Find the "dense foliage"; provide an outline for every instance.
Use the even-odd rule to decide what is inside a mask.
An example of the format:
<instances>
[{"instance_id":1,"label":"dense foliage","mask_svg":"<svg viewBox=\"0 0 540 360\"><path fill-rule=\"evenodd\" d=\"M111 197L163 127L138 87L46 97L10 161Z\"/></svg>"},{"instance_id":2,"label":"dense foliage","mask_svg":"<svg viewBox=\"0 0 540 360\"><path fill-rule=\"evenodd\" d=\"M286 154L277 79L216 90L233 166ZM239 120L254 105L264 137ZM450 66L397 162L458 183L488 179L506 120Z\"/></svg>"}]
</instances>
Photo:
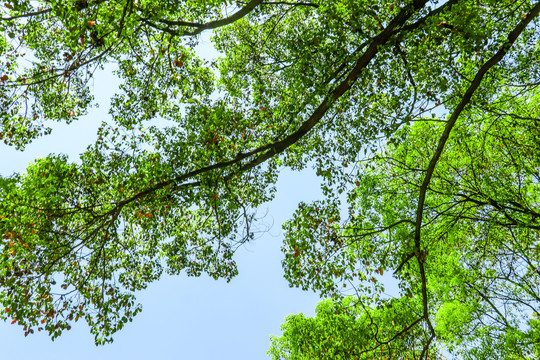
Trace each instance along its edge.
<instances>
[{"instance_id":1,"label":"dense foliage","mask_svg":"<svg viewBox=\"0 0 540 360\"><path fill-rule=\"evenodd\" d=\"M348 358L437 358L452 354L466 358L521 358L539 355L540 326L536 316L540 302L539 238L540 222L540 154L538 17L540 4L531 0L272 1L174 0L93 0L47 1L7 0L0 9L0 140L21 150L32 140L50 132L50 121L74 122L94 104L89 85L95 72L110 63L122 85L110 103L110 117L100 128L96 139L74 164L61 154L36 159L24 173L0 177L0 254L0 317L22 325L26 334L45 329L54 339L81 317L87 321L99 344L106 342L141 310L133 295L166 272L229 279L237 273L233 256L236 248L252 238L255 209L272 197L280 169L314 167L322 180L325 198L311 204L302 204L285 227L283 270L291 285L311 289L332 300L321 303L316 317L291 316L284 325L284 336L273 339L270 354L277 359ZM213 30L212 42L222 56L211 62L200 59L195 50L200 32ZM401 293L388 296L384 287L397 282Z\"/></svg>"}]
</instances>

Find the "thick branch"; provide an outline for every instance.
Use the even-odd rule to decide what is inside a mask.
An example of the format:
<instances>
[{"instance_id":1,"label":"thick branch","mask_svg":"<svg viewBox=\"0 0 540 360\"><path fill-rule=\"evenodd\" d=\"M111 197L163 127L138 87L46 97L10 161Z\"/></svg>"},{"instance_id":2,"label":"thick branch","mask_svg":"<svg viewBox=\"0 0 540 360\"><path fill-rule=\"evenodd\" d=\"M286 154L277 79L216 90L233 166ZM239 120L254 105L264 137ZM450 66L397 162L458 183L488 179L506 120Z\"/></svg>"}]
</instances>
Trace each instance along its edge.
<instances>
[{"instance_id":1,"label":"thick branch","mask_svg":"<svg viewBox=\"0 0 540 360\"><path fill-rule=\"evenodd\" d=\"M419 20L412 24L401 27L398 31L409 31L417 29L419 27L425 23L427 19L431 17L439 14L447 10L450 10L453 5L457 4L459 0L450 0L438 8L432 11L428 14L421 18Z\"/></svg>"},{"instance_id":2,"label":"thick branch","mask_svg":"<svg viewBox=\"0 0 540 360\"><path fill-rule=\"evenodd\" d=\"M298 141L312 129L322 118L333 103L343 95L346 91L350 89L358 77L361 70L367 66L371 60L378 52L378 47L386 43L392 35L394 30L399 26L406 22L415 11L424 6L427 0L415 2L415 5L406 7L401 11L379 35L374 38L372 43L363 55L358 59L354 68L344 81L333 91L327 96L307 121L303 123L299 129L282 140L258 148L246 153L239 154L233 159L204 167L160 183L117 204L122 207L127 204L165 187L185 182L187 180L201 174L214 170L229 167L240 163L247 158L265 152L240 168L240 171L245 171L251 169L264 162L270 158L282 152L290 146ZM244 9L250 5L248 4Z\"/></svg>"},{"instance_id":3,"label":"thick branch","mask_svg":"<svg viewBox=\"0 0 540 360\"><path fill-rule=\"evenodd\" d=\"M183 21L174 21L162 19L156 21L160 22L170 26L184 26L196 28L195 30L191 31L187 31L180 35L189 36L196 35L200 33L205 30L218 28L235 22L243 17L252 11L252 10L263 2L262 0L253 0L248 3L242 8L238 11L230 16L223 19L207 22L209 23L199 23ZM178 32L169 29L168 32L175 32L176 34L180 34Z\"/></svg>"},{"instance_id":4,"label":"thick branch","mask_svg":"<svg viewBox=\"0 0 540 360\"><path fill-rule=\"evenodd\" d=\"M540 13L540 3L537 3L518 25L509 34L507 40L494 56L489 59L479 70L459 103L447 121L445 128L441 136L436 150L429 163L424 179L420 188L417 211L415 235L415 245L417 253L421 250L420 242L422 222L426 193L438 161L440 158L450 134L458 118L464 109L469 103L474 93L480 85L485 74L494 66L501 61L518 37L525 29L528 24ZM423 264L425 259L418 259L422 281L422 290L424 311L424 315L432 332L434 331L428 318L427 295L427 289L425 271Z\"/></svg>"},{"instance_id":5,"label":"thick branch","mask_svg":"<svg viewBox=\"0 0 540 360\"><path fill-rule=\"evenodd\" d=\"M419 248L420 233L426 193L438 161L443 151L450 134L458 118L466 106L470 101L474 92L478 89L485 74L503 58L516 40L530 22L537 16L540 11L540 3L538 3L525 17L508 36L506 43L500 48L498 52L481 67L472 81L471 84L463 96L461 101L454 110L448 120L442 135L441 136L436 150L429 163L420 191L417 211L415 239Z\"/></svg>"},{"instance_id":6,"label":"thick branch","mask_svg":"<svg viewBox=\"0 0 540 360\"><path fill-rule=\"evenodd\" d=\"M380 34L375 37L369 47L357 61L355 66L344 81L341 82L322 102L309 118L301 125L299 129L282 140L275 143L270 150L255 159L241 168L243 170L248 170L264 162L275 155L280 153L298 141L320 122L320 121L336 100L345 94L352 86L356 81L361 71L365 68L378 52L378 47L384 45L390 38L396 28L404 24L412 15L417 10L424 6L427 0L416 1L413 6L408 6L402 9L399 13Z\"/></svg>"}]
</instances>

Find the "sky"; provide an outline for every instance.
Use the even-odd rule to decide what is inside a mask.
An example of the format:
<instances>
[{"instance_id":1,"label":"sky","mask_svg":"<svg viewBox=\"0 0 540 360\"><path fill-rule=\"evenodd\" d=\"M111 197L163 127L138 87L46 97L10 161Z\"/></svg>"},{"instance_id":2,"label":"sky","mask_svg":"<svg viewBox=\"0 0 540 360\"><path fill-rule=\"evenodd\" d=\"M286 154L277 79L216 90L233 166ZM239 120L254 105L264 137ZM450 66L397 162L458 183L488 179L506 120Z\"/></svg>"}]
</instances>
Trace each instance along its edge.
<instances>
[{"instance_id":1,"label":"sky","mask_svg":"<svg viewBox=\"0 0 540 360\"><path fill-rule=\"evenodd\" d=\"M266 215L261 222L271 229L237 251L235 258L240 274L229 283L223 280L214 280L206 276L191 278L184 275L164 277L136 295L144 310L114 336L114 343L96 347L87 325L81 320L54 342L44 333L36 333L25 337L21 326L0 322L1 358L52 360L74 358L81 360L92 359L108 360L137 359L242 360L268 359L266 353L270 344L269 335L280 335L280 326L288 314L302 313L313 317L315 307L320 299L316 294L289 287L281 267L282 253L280 249L283 238L281 224L290 217L300 201L308 202L322 197L316 175L310 170L295 172L287 170L280 175L275 199L261 208L258 213ZM0 144L0 174L4 177L23 170L37 157L53 153L63 153L69 155L71 161L77 161L78 155L94 141L97 128L102 121L109 119L107 108L110 98L119 84L109 69L95 75L93 87L99 108L92 109L87 116L69 125L56 124L52 134L34 141L23 153L5 145ZM209 41L209 33L202 37L199 49L201 56L210 58L216 55Z\"/></svg>"}]
</instances>

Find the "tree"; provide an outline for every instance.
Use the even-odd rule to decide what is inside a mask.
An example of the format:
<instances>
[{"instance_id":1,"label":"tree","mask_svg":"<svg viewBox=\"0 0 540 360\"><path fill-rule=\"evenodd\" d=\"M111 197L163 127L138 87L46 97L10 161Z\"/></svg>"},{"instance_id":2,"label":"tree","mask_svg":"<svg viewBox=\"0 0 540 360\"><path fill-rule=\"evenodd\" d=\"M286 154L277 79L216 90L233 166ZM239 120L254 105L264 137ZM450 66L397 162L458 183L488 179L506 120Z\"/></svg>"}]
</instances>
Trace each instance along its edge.
<instances>
[{"instance_id":1,"label":"tree","mask_svg":"<svg viewBox=\"0 0 540 360\"><path fill-rule=\"evenodd\" d=\"M538 166L540 154L538 119L531 115L539 110L533 99L509 99L495 109L488 105L480 111L467 111L456 124L434 172L424 204L421 253L417 254L414 242L415 224L410 218L415 215L421 180L426 171L421 165L428 163L438 141L432 134L440 133L446 123L422 121L401 129L397 133L403 140L397 144L388 144L384 152L377 155L362 167L356 188L348 194L350 218L338 228L333 219L339 216L332 203L304 204L286 226L285 266L289 282L339 298L340 285L353 288L363 311L351 319L371 340L364 350L343 358L415 358L412 354L391 348L400 344L387 341L393 332L378 340L379 330L390 328L415 336L424 346L409 346L405 348L418 350L416 356L427 355L431 345L430 359L442 354L440 348L464 358L525 358L538 356L538 304L540 292L538 198L540 194ZM299 324L295 316L286 320L282 339L274 340L270 353L277 359L296 359L296 352L304 354L305 358L325 358L321 355L302 351L290 329L294 325L297 334L311 329L308 324L321 316ZM381 294L388 280L380 277L390 270L401 289L402 297L390 299ZM398 302L410 312L406 322L400 314L389 314L378 320L386 305ZM329 326L321 336L344 337L350 333L349 327L335 328ZM330 322L337 322L340 315L329 312ZM425 281L420 270L421 263L425 270ZM424 316L424 308L428 307L428 317ZM517 119L509 114L521 113Z\"/></svg>"},{"instance_id":2,"label":"tree","mask_svg":"<svg viewBox=\"0 0 540 360\"><path fill-rule=\"evenodd\" d=\"M527 351L537 346L537 322L520 318L538 310L538 238L538 68L537 21L540 5L534 1L452 0L442 3L424 0L383 1L255 1L229 3L225 1L79 0L68 2L11 1L4 4L0 91L3 111L0 138L21 150L33 139L48 132L47 121L74 121L93 104L88 82L96 69L113 62L123 85L111 101L111 120L102 124L95 141L75 164L60 154L38 159L24 173L1 178L0 228L3 238L0 274L2 316L24 326L27 334L44 327L54 339L81 316L87 321L99 344L105 342L140 310L133 293L166 272L229 279L236 274L233 251L251 237L255 208L272 197L277 176L282 167L300 169L313 165L322 179L326 199L314 204L302 204L286 227L284 271L291 284L312 289L342 305L343 284L355 290L361 320L373 312L373 326L386 326L391 313L376 309L389 300L382 297L384 272L394 271L403 293L416 311L403 336L417 343L420 359L442 347L480 357L486 343L492 352ZM196 56L197 35L208 29L214 30L213 43L223 56L209 64ZM389 336L361 345L380 352ZM346 217L340 212L345 197L350 211Z\"/></svg>"}]
</instances>

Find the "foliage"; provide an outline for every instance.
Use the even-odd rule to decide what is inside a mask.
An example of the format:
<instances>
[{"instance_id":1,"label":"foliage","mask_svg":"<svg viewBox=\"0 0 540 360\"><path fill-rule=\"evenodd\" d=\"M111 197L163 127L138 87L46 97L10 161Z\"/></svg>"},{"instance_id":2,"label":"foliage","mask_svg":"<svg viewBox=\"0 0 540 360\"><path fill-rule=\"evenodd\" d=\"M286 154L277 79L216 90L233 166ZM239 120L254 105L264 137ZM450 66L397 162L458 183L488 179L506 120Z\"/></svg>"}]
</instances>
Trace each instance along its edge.
<instances>
[{"instance_id":1,"label":"foliage","mask_svg":"<svg viewBox=\"0 0 540 360\"><path fill-rule=\"evenodd\" d=\"M418 165L427 163L437 140L432 137L445 124L438 121L421 121L400 130L403 141L396 145L388 145L385 152L377 155L362 167L357 186L348 193L351 217L342 227L323 234L328 228L328 205L323 203L305 204L287 225L286 268L293 270L288 275L289 281L339 298L341 284L369 297L358 301L364 304L377 304L371 316L375 317L381 305L390 301L406 301L407 306L419 309L403 328L409 325L420 334L433 325L435 347L468 358L523 358L538 351L538 321L531 316L531 310L536 311L539 298L540 266L539 222L538 203L540 192L538 165L540 161L540 147L538 141L538 120L534 117L522 117L519 122L511 116L490 113L488 107L480 115L473 112L462 115L462 120L457 123L434 172L424 206L422 234L423 254L415 254L414 237L414 221L405 216L415 216L419 187L418 182L425 170ZM282 354L300 349L286 329L296 320L289 318L286 323L283 338L273 344L271 352L275 359L296 359ZM513 109L505 107L509 114L519 109L520 114L529 116L538 111L533 99L515 102ZM383 294L384 284L399 283L401 297L389 299ZM429 306L427 319L422 315L423 289L424 282ZM422 280L418 262L411 261L418 256L422 258L427 280ZM375 321L380 327L388 326L395 317ZM334 336L343 336L351 331L345 328L336 330ZM393 280L380 276L392 270ZM413 358L405 352L396 351L403 358ZM298 331L306 331L310 326L302 324ZM370 331L373 325L364 325L363 331ZM386 341L378 340L380 349L386 345ZM371 359L378 351L364 356ZM305 358L319 358L311 353Z\"/></svg>"},{"instance_id":2,"label":"foliage","mask_svg":"<svg viewBox=\"0 0 540 360\"><path fill-rule=\"evenodd\" d=\"M449 353L466 358L531 357L538 353L538 321L530 314L539 312L539 119L538 2L523 0L288 1L207 1L101 0L44 1L8 0L1 11L0 70L1 140L21 150L34 139L50 131L49 121L73 122L94 105L89 85L95 71L111 63L122 85L110 103L110 119L101 125L96 138L75 164L61 154L38 159L23 173L0 178L1 317L23 326L26 334L45 328L54 339L81 317L87 321L99 344L112 340L111 336L140 311L134 293L166 273L232 279L237 272L233 256L236 247L252 239L256 208L272 198L280 169L313 166L322 180L325 198L312 204L302 204L285 227L283 270L291 285L313 290L333 300L322 303L314 320L294 315L285 322L283 338L274 338L271 353L276 358L344 358L405 357L434 358ZM212 29L214 46L222 55L213 62L202 60L195 52L199 33ZM385 285L398 282L401 293L392 300L384 293ZM300 338L308 333L316 342ZM380 335L368 337L377 328Z\"/></svg>"},{"instance_id":3,"label":"foliage","mask_svg":"<svg viewBox=\"0 0 540 360\"><path fill-rule=\"evenodd\" d=\"M362 302L351 297L346 297L340 301L324 300L318 304L315 318L306 317L302 314L290 315L282 327L283 337L271 337L272 344L269 353L273 359L381 359L387 357L409 358L421 342L422 334L410 331L410 323L414 321L415 313L422 310L418 307L419 303L413 304L406 298L389 300L374 308L362 308ZM378 323L384 323L384 327L379 327ZM378 350L373 353L374 348Z\"/></svg>"}]
</instances>

